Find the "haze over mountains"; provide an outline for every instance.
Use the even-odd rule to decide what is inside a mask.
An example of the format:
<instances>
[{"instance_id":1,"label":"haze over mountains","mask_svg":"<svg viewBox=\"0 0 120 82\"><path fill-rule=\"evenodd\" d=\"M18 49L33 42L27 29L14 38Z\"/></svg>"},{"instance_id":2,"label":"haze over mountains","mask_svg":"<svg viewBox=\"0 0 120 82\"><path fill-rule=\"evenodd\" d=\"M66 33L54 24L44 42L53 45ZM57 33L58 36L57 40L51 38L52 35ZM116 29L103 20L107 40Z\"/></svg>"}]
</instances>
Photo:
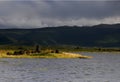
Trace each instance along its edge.
<instances>
[{"instance_id":1,"label":"haze over mountains","mask_svg":"<svg viewBox=\"0 0 120 82\"><path fill-rule=\"evenodd\" d=\"M45 27L60 26L67 25L71 26L75 25L79 26L92 25L97 25L102 23L109 24L113 24L120 23L120 1L118 0L0 0L0 24L5 25L15 26L22 27L22 26L29 27ZM10 26L9 28L11 28Z\"/></svg>"},{"instance_id":2,"label":"haze over mountains","mask_svg":"<svg viewBox=\"0 0 120 82\"><path fill-rule=\"evenodd\" d=\"M90 26L92 27L88 26L81 27L77 26L68 26L50 27L43 28L29 29L0 29L0 45L32 45L36 44L45 45L73 45L87 47L120 47L120 24L106 25L108 24L100 24L102 25ZM2 28L2 24L0 27ZM15 28L14 26L13 28Z\"/></svg>"}]
</instances>

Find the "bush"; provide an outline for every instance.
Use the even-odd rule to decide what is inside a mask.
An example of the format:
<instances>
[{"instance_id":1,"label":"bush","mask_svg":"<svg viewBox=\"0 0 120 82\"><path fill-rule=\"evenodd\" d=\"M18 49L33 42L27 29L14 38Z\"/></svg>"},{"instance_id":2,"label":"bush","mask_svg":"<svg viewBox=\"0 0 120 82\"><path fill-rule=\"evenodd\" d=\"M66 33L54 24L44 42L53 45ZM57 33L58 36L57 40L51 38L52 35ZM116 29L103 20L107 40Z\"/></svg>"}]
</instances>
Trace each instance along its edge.
<instances>
[{"instance_id":1,"label":"bush","mask_svg":"<svg viewBox=\"0 0 120 82\"><path fill-rule=\"evenodd\" d=\"M13 55L13 53L9 52L5 53L8 55Z\"/></svg>"},{"instance_id":2,"label":"bush","mask_svg":"<svg viewBox=\"0 0 120 82\"><path fill-rule=\"evenodd\" d=\"M55 53L59 53L59 50L55 50Z\"/></svg>"},{"instance_id":3,"label":"bush","mask_svg":"<svg viewBox=\"0 0 120 82\"><path fill-rule=\"evenodd\" d=\"M15 55L22 55L26 52L22 51L16 51L12 54Z\"/></svg>"}]
</instances>

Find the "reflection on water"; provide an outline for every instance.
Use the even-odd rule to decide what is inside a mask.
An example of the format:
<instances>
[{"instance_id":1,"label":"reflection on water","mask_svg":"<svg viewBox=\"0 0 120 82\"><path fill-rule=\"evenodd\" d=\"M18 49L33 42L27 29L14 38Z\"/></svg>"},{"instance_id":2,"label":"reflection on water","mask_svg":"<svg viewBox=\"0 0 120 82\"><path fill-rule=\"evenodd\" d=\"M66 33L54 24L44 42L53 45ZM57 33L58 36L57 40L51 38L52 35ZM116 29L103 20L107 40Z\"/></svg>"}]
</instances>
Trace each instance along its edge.
<instances>
[{"instance_id":1,"label":"reflection on water","mask_svg":"<svg viewBox=\"0 0 120 82\"><path fill-rule=\"evenodd\" d=\"M82 54L87 55L91 55L95 57L92 59L38 59L24 59L26 58L20 59L11 59L7 58L3 59L0 59L0 82L120 82L120 53L87 53L83 52Z\"/></svg>"}]
</instances>

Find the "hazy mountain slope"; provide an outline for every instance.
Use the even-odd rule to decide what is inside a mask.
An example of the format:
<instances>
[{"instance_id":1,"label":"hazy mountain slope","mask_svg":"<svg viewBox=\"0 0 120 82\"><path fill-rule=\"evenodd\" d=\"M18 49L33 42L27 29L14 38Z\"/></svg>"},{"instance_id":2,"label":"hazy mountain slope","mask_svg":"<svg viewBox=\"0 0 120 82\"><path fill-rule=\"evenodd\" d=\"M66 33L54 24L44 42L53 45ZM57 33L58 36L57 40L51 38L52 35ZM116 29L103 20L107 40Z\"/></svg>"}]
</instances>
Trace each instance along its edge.
<instances>
[{"instance_id":1,"label":"hazy mountain slope","mask_svg":"<svg viewBox=\"0 0 120 82\"><path fill-rule=\"evenodd\" d=\"M36 44L47 45L73 45L88 46L98 46L115 47L120 47L120 26L119 24L111 25L106 25L102 24L104 25L100 25L89 27L76 27L78 26L71 27L67 26L55 27L42 28L36 29L1 29L0 32L0 43L1 45L4 44L23 45L32 45L38 43Z\"/></svg>"}]
</instances>

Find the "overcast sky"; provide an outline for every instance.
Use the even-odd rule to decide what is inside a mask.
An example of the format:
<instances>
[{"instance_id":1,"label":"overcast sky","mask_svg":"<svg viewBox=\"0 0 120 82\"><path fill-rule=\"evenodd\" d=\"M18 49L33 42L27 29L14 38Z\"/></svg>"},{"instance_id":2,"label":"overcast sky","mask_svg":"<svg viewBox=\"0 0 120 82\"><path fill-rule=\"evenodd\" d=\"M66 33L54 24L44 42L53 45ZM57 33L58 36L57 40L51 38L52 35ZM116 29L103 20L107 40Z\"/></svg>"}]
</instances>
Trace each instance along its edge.
<instances>
[{"instance_id":1,"label":"overcast sky","mask_svg":"<svg viewBox=\"0 0 120 82\"><path fill-rule=\"evenodd\" d=\"M0 24L9 26L9 25L13 26L24 27L37 27L56 26L60 26L67 25L71 26L75 25L79 26L88 25L95 25L103 23L106 24L111 24L120 23L120 1L118 0L0 0Z\"/></svg>"}]
</instances>

